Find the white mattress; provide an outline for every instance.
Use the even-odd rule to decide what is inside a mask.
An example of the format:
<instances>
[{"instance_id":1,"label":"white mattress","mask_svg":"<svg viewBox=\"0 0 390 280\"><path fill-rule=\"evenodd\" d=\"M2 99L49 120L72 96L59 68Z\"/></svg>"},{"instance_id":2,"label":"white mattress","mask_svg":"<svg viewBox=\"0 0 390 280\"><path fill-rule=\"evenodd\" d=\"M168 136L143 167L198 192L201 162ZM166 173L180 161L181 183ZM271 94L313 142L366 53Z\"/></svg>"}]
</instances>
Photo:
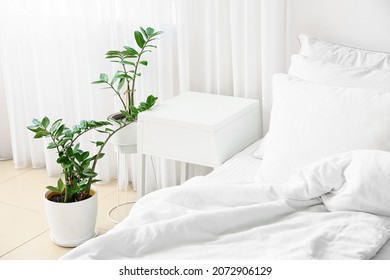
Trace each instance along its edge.
<instances>
[{"instance_id":1,"label":"white mattress","mask_svg":"<svg viewBox=\"0 0 390 280\"><path fill-rule=\"evenodd\" d=\"M215 169L215 170L206 176L210 178L223 181L236 182L254 182L254 177L261 163L261 160L256 158L252 155L255 150L260 146L261 140L259 140L252 144L242 151L235 155L221 166Z\"/></svg>"},{"instance_id":2,"label":"white mattress","mask_svg":"<svg viewBox=\"0 0 390 280\"><path fill-rule=\"evenodd\" d=\"M239 182L252 182L255 176L257 171L260 166L262 161L258 159L253 156L254 151L260 146L261 140L259 140L231 158L227 161L221 166L215 169L215 170L206 176L211 179L220 181ZM373 259L376 260L390 260L390 241L387 241L382 248Z\"/></svg>"}]
</instances>

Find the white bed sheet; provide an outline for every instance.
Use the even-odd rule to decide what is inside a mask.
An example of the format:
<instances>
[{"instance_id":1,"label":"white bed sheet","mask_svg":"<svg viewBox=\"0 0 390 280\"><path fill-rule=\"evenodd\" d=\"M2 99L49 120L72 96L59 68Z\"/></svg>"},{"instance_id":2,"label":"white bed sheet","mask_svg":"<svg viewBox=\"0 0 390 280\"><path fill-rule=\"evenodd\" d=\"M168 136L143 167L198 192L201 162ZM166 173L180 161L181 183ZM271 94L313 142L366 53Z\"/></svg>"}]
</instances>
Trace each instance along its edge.
<instances>
[{"instance_id":1,"label":"white bed sheet","mask_svg":"<svg viewBox=\"0 0 390 280\"><path fill-rule=\"evenodd\" d=\"M253 156L253 154L258 148L262 141L263 140L259 140L254 143L250 145L242 151L238 153L231 158L222 165L207 175L208 178L224 181L233 182L241 182L245 183L249 182L253 182L257 171L262 161Z\"/></svg>"},{"instance_id":2,"label":"white bed sheet","mask_svg":"<svg viewBox=\"0 0 390 280\"><path fill-rule=\"evenodd\" d=\"M261 159L256 158L252 155L259 147L263 139L257 141L239 153L234 156L222 165L206 176L219 181L240 182L251 182L253 181L257 171L261 164ZM390 240L388 240L381 249L372 260L390 260Z\"/></svg>"}]
</instances>

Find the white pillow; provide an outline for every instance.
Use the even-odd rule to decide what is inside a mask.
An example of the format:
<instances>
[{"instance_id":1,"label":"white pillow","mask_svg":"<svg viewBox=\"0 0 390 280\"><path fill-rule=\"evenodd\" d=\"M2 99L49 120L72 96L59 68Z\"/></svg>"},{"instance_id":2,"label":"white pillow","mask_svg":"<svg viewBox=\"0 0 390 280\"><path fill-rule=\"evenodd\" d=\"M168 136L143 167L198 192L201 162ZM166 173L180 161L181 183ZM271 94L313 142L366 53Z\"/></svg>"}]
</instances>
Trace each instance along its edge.
<instances>
[{"instance_id":1,"label":"white pillow","mask_svg":"<svg viewBox=\"0 0 390 280\"><path fill-rule=\"evenodd\" d=\"M291 62L288 74L305 80L327 84L336 86L351 87L385 90L390 90L390 71L381 70L369 68L353 67L330 62L325 62L320 60L307 57L300 55L293 55L291 58Z\"/></svg>"},{"instance_id":2,"label":"white pillow","mask_svg":"<svg viewBox=\"0 0 390 280\"><path fill-rule=\"evenodd\" d=\"M298 171L304 166L322 158L338 153L359 149L372 149L390 151L390 91L386 92L375 90L327 86L307 81L285 74L275 74L273 81L273 106L271 114L270 130L267 136L267 144L264 148L263 161L256 176L256 180L262 182L285 182L290 176Z\"/></svg>"},{"instance_id":3,"label":"white pillow","mask_svg":"<svg viewBox=\"0 0 390 280\"><path fill-rule=\"evenodd\" d=\"M306 80L314 82L318 82L335 86L354 87L383 90L390 90L390 71L368 68L347 66L330 62L326 62L301 55L293 55L291 58L291 62L288 74ZM264 147L267 141L267 135L266 135L257 150L252 154L255 158L263 159Z\"/></svg>"},{"instance_id":4,"label":"white pillow","mask_svg":"<svg viewBox=\"0 0 390 280\"><path fill-rule=\"evenodd\" d=\"M320 59L324 61L337 63L349 66L360 67L375 68L390 71L390 53L374 51L365 50L357 48L335 44L333 43L320 40L320 39L301 34L298 38L301 45L300 50L300 54L309 57Z\"/></svg>"}]
</instances>

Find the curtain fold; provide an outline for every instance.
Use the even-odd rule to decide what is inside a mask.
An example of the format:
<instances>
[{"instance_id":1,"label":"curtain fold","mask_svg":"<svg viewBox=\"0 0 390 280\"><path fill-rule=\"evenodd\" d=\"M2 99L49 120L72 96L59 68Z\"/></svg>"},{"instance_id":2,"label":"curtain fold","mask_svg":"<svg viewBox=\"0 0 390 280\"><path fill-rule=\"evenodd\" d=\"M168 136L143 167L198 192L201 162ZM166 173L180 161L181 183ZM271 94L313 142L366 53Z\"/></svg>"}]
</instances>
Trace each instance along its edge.
<instances>
[{"instance_id":1,"label":"curtain fold","mask_svg":"<svg viewBox=\"0 0 390 280\"><path fill-rule=\"evenodd\" d=\"M35 140L26 128L33 117L40 118L46 115L52 120L61 118L70 125L85 119L103 119L120 108L119 101L114 98L111 93L91 84L102 72L111 74L116 71L104 58L105 51L112 49L119 49L125 45L135 45L132 32L140 26L151 26L163 32L157 47L148 58L149 66L143 69L137 87L137 96L144 98L150 94L158 95L161 102L188 90L217 94L259 99L263 107L264 131L266 131L271 105L270 81L273 72L284 71L284 45L285 14L278 9L285 4L285 0L268 1L264 0L95 0L4 0L0 12L0 107L1 111L0 128L9 135L0 140L0 158L12 155L16 168L46 166L49 175L55 175L60 171L55 161L55 154L45 148L47 142ZM152 189L179 184L179 164L173 161L149 157L147 161L147 185ZM116 154L113 147L108 147L105 158L100 161L97 169L100 179L106 181L116 176L117 170ZM134 156L126 156L124 160L129 168L129 180L134 181ZM94 134L81 140L81 145L85 148L94 149L90 141L101 136ZM190 175L206 174L211 169L191 166Z\"/></svg>"},{"instance_id":2,"label":"curtain fold","mask_svg":"<svg viewBox=\"0 0 390 280\"><path fill-rule=\"evenodd\" d=\"M0 59L0 128L2 132L2 137L0 137L0 160L7 160L12 158L12 146L11 141L9 121L8 117L7 102L5 94L5 84L4 86L5 81L3 75L1 56Z\"/></svg>"}]
</instances>

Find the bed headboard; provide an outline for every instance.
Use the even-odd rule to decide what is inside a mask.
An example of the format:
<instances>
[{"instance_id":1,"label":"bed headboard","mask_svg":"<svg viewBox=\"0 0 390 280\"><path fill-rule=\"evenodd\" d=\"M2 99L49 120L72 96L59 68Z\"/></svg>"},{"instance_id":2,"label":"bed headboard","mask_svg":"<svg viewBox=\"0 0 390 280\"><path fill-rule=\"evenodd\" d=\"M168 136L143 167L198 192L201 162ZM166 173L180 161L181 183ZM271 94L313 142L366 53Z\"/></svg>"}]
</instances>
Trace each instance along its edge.
<instances>
[{"instance_id":1,"label":"bed headboard","mask_svg":"<svg viewBox=\"0 0 390 280\"><path fill-rule=\"evenodd\" d=\"M287 15L286 24L286 55L290 55L297 52L299 46L296 37L298 34L303 33L313 36L319 37L324 40L336 42L340 44L349 45L361 48L381 51L390 52L390 0L287 0L286 5L286 11Z\"/></svg>"},{"instance_id":2,"label":"bed headboard","mask_svg":"<svg viewBox=\"0 0 390 280\"><path fill-rule=\"evenodd\" d=\"M266 24L275 27L271 30L266 28L262 31L263 37L262 49L266 55L263 60L263 93L262 97L263 109L263 133L268 131L270 113L272 105L272 74L278 72L287 72L291 55L298 52L300 46L296 36L302 33L336 43L365 49L390 52L390 0L264 0L262 17Z\"/></svg>"}]
</instances>

